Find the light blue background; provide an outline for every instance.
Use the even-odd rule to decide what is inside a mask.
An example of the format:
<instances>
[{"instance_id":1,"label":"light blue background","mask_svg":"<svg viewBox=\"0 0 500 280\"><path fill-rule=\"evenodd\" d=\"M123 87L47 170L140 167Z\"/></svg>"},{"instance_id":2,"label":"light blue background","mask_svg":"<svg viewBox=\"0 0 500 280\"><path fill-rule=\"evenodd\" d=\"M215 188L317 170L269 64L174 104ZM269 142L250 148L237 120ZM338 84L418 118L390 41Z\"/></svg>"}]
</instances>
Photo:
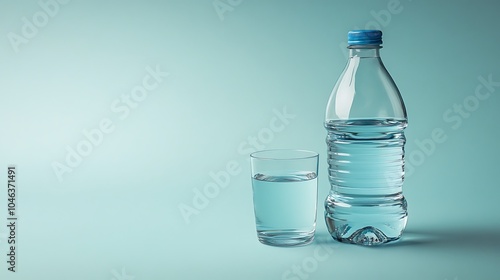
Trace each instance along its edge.
<instances>
[{"instance_id":1,"label":"light blue background","mask_svg":"<svg viewBox=\"0 0 500 280\"><path fill-rule=\"evenodd\" d=\"M36 1L0 1L0 145L1 181L6 182L6 168L11 163L18 168L18 273L7 272L6 226L0 226L0 274L1 279L117 279L345 279L498 279L500 223L498 172L498 109L500 105L500 86L493 86L490 96L473 104L479 77L500 81L499 1L265 1L234 0L103 1L73 0L61 5L46 24L16 50L9 37L12 32L22 37L23 17L33 23L33 16L44 11ZM324 115L327 99L346 62L344 45L348 30L379 25L384 33L383 60L403 95L409 115L407 154L414 168L403 186L409 205L409 224L401 242L381 248L367 248L336 243L327 234L322 205L329 188L326 175ZM248 160L249 138L260 136L269 143L258 143L266 148L302 148L320 152L319 202L316 243L300 248L277 248L261 245L256 239ZM68 146L74 149L86 138L81 131L94 129L107 117L115 127L60 183L52 166L55 161L64 164ZM125 119L110 106L143 82L148 66L170 73ZM227 185L186 222L179 209L180 205L192 206L196 191L215 181L209 173L225 170L228 163L236 168ZM431 138L433 129L442 129L447 138L425 154L416 142ZM293 117L270 136L270 122L285 108ZM478 105L458 124L454 104ZM1 225L6 224L6 183L0 196ZM304 274L293 274L292 267L300 267ZM444 119L443 115L455 116L453 121Z\"/></svg>"}]
</instances>

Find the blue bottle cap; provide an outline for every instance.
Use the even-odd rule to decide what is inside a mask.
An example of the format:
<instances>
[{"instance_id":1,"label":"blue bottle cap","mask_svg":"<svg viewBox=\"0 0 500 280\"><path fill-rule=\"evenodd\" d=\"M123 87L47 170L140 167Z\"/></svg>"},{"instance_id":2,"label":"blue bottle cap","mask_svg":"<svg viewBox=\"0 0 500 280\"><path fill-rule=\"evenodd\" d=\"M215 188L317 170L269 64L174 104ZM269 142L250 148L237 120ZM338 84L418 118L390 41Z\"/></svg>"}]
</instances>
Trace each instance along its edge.
<instances>
[{"instance_id":1,"label":"blue bottle cap","mask_svg":"<svg viewBox=\"0 0 500 280\"><path fill-rule=\"evenodd\" d=\"M378 30L352 30L348 32L348 45L378 45L382 44L382 31Z\"/></svg>"}]
</instances>

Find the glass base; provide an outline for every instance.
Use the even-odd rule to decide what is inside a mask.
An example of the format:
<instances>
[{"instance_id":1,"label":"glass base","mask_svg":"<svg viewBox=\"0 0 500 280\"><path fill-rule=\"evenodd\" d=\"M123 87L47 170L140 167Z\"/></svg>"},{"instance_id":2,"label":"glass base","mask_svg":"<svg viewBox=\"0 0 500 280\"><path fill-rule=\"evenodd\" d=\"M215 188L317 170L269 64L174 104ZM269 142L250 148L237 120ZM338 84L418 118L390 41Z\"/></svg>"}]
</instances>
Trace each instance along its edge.
<instances>
[{"instance_id":1,"label":"glass base","mask_svg":"<svg viewBox=\"0 0 500 280\"><path fill-rule=\"evenodd\" d=\"M315 230L306 232L300 231L279 231L273 230L275 231L257 231L258 239L261 243L266 245L282 247L301 246L306 245L311 243L314 239Z\"/></svg>"}]
</instances>

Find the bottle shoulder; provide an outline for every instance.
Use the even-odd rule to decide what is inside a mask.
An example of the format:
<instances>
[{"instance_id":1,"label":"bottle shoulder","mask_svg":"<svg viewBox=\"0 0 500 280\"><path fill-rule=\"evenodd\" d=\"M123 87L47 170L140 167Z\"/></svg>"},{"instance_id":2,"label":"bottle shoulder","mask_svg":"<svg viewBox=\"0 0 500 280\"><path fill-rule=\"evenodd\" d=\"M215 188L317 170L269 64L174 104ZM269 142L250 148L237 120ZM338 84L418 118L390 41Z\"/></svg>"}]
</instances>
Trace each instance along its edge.
<instances>
[{"instance_id":1,"label":"bottle shoulder","mask_svg":"<svg viewBox=\"0 0 500 280\"><path fill-rule=\"evenodd\" d=\"M370 119L396 119L401 120L408 119L404 102L397 86L382 62L380 58L351 58L343 71L331 93L328 103L326 115L326 120Z\"/></svg>"}]
</instances>

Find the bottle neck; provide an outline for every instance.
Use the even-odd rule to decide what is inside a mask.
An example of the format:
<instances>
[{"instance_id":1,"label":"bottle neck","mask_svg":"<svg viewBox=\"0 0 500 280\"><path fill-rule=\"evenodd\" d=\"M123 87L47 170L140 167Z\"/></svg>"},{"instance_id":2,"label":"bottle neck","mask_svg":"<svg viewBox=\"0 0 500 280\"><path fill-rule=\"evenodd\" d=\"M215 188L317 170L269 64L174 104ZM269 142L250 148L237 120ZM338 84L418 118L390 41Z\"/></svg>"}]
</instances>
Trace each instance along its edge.
<instances>
[{"instance_id":1,"label":"bottle neck","mask_svg":"<svg viewBox=\"0 0 500 280\"><path fill-rule=\"evenodd\" d=\"M379 49L383 47L379 46L369 45L354 45L348 47L349 49L349 57L351 58L355 57L366 58L380 58Z\"/></svg>"}]
</instances>

